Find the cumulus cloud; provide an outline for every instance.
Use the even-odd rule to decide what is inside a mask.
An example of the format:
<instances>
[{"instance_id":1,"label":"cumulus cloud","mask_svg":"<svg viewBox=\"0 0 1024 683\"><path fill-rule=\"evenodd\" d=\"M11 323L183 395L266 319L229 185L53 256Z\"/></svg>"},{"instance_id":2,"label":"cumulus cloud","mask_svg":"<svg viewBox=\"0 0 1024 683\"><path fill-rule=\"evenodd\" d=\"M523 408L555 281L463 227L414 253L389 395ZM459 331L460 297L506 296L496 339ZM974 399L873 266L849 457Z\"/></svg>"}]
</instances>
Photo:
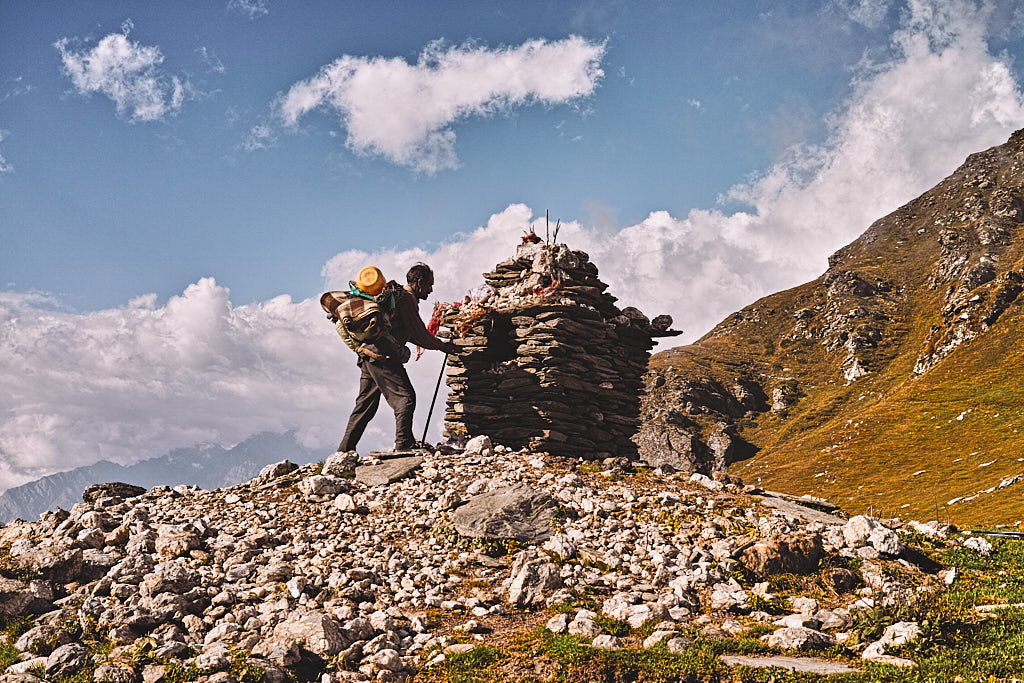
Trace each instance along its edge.
<instances>
[{"instance_id":1,"label":"cumulus cloud","mask_svg":"<svg viewBox=\"0 0 1024 683\"><path fill-rule=\"evenodd\" d=\"M354 356L343 346L315 300L293 302L287 295L252 305L232 306L227 289L205 278L158 307L155 295L138 296L123 307L79 315L58 309L56 300L41 294L0 294L0 374L5 378L0 403L0 488L103 458L123 463L160 455L175 447L206 441L234 443L257 431L297 429L303 442L323 445L339 439L354 396Z\"/></svg>"},{"instance_id":2,"label":"cumulus cloud","mask_svg":"<svg viewBox=\"0 0 1024 683\"><path fill-rule=\"evenodd\" d=\"M367 58L346 55L321 69L317 75L294 84L275 104L276 115L286 126L293 126L311 110L324 109L337 113L347 132L347 146L358 154L381 156L397 164L432 173L457 166L453 124L471 116L486 116L531 103L564 104L592 94L603 74L600 63L605 51L605 45L574 36L558 41L533 40L516 47L489 49L471 44L447 47L441 41L430 44L413 65L400 58Z\"/></svg>"},{"instance_id":3,"label":"cumulus cloud","mask_svg":"<svg viewBox=\"0 0 1024 683\"><path fill-rule=\"evenodd\" d=\"M235 11L253 20L260 18L269 14L269 9L266 0L228 0L227 9L231 11Z\"/></svg>"},{"instance_id":4,"label":"cumulus cloud","mask_svg":"<svg viewBox=\"0 0 1024 683\"><path fill-rule=\"evenodd\" d=\"M123 26L123 33L106 35L93 47L79 47L81 41L63 37L53 45L61 55L62 71L79 94L101 93L114 102L118 115L133 121L156 121L179 112L185 100L193 96L194 90L190 82L173 75L169 75L160 67L165 59L157 46L146 46L129 40L128 35L133 26L129 19Z\"/></svg>"}]
</instances>

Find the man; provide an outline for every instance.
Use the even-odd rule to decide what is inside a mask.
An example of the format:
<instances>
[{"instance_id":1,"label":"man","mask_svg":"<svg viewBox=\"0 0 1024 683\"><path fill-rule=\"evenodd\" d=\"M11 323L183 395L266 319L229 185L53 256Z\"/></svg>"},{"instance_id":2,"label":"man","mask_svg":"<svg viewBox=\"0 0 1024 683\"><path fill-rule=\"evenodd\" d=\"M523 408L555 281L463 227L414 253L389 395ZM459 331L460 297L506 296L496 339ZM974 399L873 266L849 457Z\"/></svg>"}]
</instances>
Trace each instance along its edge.
<instances>
[{"instance_id":1,"label":"man","mask_svg":"<svg viewBox=\"0 0 1024 683\"><path fill-rule=\"evenodd\" d=\"M411 357L406 344L411 342L425 349L441 350L449 354L455 353L459 350L455 344L441 340L428 332L418 312L418 302L427 299L433 290L434 280L433 272L427 264L417 263L407 272L407 286L395 290L395 307L390 317L391 329L387 346L392 351L385 357L374 360L360 353L358 363L361 370L359 393L344 436L339 446L341 452L355 450L356 445L376 412L382 395L395 413L396 425L395 451L412 450L415 446L412 425L415 402L415 392L403 363Z\"/></svg>"}]
</instances>

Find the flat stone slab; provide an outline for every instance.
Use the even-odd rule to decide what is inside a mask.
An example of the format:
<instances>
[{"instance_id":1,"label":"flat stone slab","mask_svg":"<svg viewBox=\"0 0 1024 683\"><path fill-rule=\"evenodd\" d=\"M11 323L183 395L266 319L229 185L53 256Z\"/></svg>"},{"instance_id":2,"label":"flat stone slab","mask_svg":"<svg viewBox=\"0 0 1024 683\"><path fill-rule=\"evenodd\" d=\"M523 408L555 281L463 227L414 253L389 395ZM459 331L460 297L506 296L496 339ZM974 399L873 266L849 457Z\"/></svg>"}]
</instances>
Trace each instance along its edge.
<instances>
[{"instance_id":1,"label":"flat stone slab","mask_svg":"<svg viewBox=\"0 0 1024 683\"><path fill-rule=\"evenodd\" d=\"M498 539L512 539L524 542L536 542L549 538L552 532L552 522L557 505L551 495L528 486L521 486L503 488L476 496L454 511L453 524L456 531L463 536L475 538Z\"/></svg>"},{"instance_id":2,"label":"flat stone slab","mask_svg":"<svg viewBox=\"0 0 1024 683\"><path fill-rule=\"evenodd\" d=\"M1008 603L1004 604L998 604L978 605L974 607L975 611L981 613L991 613L1004 610L1024 608L1024 603Z\"/></svg>"},{"instance_id":3,"label":"flat stone slab","mask_svg":"<svg viewBox=\"0 0 1024 683\"><path fill-rule=\"evenodd\" d=\"M367 455L370 459L390 460L415 456L423 456L425 452L423 449L412 449L410 450L405 450L373 451L369 451Z\"/></svg>"},{"instance_id":4,"label":"flat stone slab","mask_svg":"<svg viewBox=\"0 0 1024 683\"><path fill-rule=\"evenodd\" d=\"M357 466L355 470L355 482L371 487L386 485L398 480L406 476L422 464L424 458L416 456L417 457L401 457L388 460L378 465L367 465Z\"/></svg>"},{"instance_id":5,"label":"flat stone slab","mask_svg":"<svg viewBox=\"0 0 1024 683\"><path fill-rule=\"evenodd\" d=\"M723 655L719 658L729 666L746 666L756 668L762 668L777 667L796 672L802 672L822 674L832 674L851 673L859 670L844 664L820 659L779 656L761 657L757 656Z\"/></svg>"},{"instance_id":6,"label":"flat stone slab","mask_svg":"<svg viewBox=\"0 0 1024 683\"><path fill-rule=\"evenodd\" d=\"M772 508L805 522L819 522L829 525L845 525L847 520L841 518L799 503L792 499L781 498L767 493L760 495L761 503Z\"/></svg>"}]
</instances>

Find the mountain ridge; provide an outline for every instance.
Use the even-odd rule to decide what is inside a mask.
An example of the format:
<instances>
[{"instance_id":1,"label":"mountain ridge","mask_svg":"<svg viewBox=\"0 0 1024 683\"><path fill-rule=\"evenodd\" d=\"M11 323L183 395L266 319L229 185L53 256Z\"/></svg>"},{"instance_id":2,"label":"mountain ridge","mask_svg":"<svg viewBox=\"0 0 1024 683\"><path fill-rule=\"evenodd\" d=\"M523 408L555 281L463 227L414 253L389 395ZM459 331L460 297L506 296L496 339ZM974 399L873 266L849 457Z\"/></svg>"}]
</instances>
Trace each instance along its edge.
<instances>
[{"instance_id":1,"label":"mountain ridge","mask_svg":"<svg viewBox=\"0 0 1024 683\"><path fill-rule=\"evenodd\" d=\"M0 494L0 524L17 518L33 520L46 511L57 507L68 508L81 501L82 491L89 485L118 481L150 488L159 485L195 485L205 489L221 488L249 480L266 465L286 458L301 464L319 459L322 455L298 445L293 432L281 434L263 432L252 436L229 449L209 442L190 447L174 449L163 455L126 466L103 460L93 464L50 475L7 490Z\"/></svg>"},{"instance_id":2,"label":"mountain ridge","mask_svg":"<svg viewBox=\"0 0 1024 683\"><path fill-rule=\"evenodd\" d=\"M955 520L1013 522L1024 517L1017 477L1024 472L1020 452L1024 394L1017 385L1024 361L1014 342L1024 330L1021 296L1024 283L1024 131L1016 131L1005 144L971 155L957 170L921 196L874 222L862 235L830 256L828 269L816 280L765 297L729 316L696 342L652 357L640 447L647 459L709 472L723 469L788 493L825 496L855 510L945 516Z\"/></svg>"}]
</instances>

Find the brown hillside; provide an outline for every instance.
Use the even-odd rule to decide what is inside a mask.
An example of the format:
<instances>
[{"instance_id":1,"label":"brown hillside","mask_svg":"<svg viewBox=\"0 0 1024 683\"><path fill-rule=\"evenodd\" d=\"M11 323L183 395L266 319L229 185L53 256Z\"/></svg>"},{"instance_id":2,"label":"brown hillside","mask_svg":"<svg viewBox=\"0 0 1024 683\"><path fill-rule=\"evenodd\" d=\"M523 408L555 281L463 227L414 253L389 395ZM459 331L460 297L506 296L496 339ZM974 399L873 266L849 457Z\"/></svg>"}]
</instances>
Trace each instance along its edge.
<instances>
[{"instance_id":1,"label":"brown hillside","mask_svg":"<svg viewBox=\"0 0 1024 683\"><path fill-rule=\"evenodd\" d=\"M925 194L871 225L864 234L829 258L829 269L817 280L764 298L730 316L696 343L654 355L639 446L650 462L688 465L703 472L723 469L774 490L828 497L849 510L919 518L942 518L964 523L1013 523L1024 518L1024 482L1012 479L1024 471L1024 351L1019 341L1024 330L1024 148L1024 131L1018 131L1003 145L970 156L958 170Z\"/></svg>"}]
</instances>

